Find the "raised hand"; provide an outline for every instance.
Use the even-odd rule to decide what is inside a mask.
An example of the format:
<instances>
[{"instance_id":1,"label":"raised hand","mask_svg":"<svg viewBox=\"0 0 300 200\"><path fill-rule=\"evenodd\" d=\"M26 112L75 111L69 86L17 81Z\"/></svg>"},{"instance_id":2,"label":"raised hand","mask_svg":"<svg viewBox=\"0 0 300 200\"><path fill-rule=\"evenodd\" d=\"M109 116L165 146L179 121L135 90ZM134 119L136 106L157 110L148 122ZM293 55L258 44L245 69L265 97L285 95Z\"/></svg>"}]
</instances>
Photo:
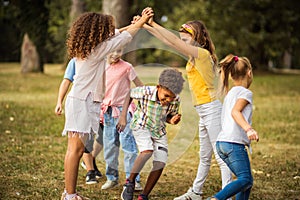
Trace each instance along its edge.
<instances>
[{"instance_id":1,"label":"raised hand","mask_svg":"<svg viewBox=\"0 0 300 200\"><path fill-rule=\"evenodd\" d=\"M137 16L134 16L131 22L131 24L135 24L139 19L140 21L141 16L139 15L135 15Z\"/></svg>"},{"instance_id":2,"label":"raised hand","mask_svg":"<svg viewBox=\"0 0 300 200\"><path fill-rule=\"evenodd\" d=\"M141 18L146 21L143 22L148 22L150 18L152 18L154 15L153 9L150 7L146 7L148 8L143 9L142 13L142 17Z\"/></svg>"}]
</instances>

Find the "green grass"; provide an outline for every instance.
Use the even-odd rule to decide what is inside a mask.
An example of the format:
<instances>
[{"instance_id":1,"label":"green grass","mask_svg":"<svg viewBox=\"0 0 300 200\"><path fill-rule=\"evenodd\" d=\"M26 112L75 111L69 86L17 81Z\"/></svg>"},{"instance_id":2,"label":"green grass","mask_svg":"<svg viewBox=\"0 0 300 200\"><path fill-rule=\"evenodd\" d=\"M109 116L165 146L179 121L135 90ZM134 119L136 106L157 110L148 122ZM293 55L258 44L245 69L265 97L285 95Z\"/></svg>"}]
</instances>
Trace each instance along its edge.
<instances>
[{"instance_id":1,"label":"green grass","mask_svg":"<svg viewBox=\"0 0 300 200\"><path fill-rule=\"evenodd\" d=\"M1 158L0 173L0 199L59 199L64 187L63 160L65 155L67 138L60 135L64 124L64 118L55 116L54 111L57 96L58 88L64 72L59 65L45 65L45 74L20 74L20 65L12 63L1 63L0 68L0 154ZM251 158L254 180L254 185L251 195L251 199L299 199L300 195L300 76L294 75L287 75L261 74L255 73L254 82L250 89L254 92L254 99L255 109L253 115L253 125L260 135L260 142L252 144L253 152ZM187 83L182 94L182 110L183 120L179 125L168 127L169 133L169 162L162 176L152 192L150 199L171 199L185 192L191 185L197 171L198 159L198 144L197 131L198 117L192 105ZM86 172L80 167L78 181L78 191L92 199L119 199L122 187L109 191L101 191L101 185L105 182L105 178L101 179L98 185L86 185L84 180ZM204 186L205 198L219 190L221 185L219 169L214 159L207 181ZM163 68L155 67L137 67L138 76L146 83L156 83L158 75ZM103 154L100 154L97 161L102 172L104 172ZM149 168L149 164L142 174L142 182L145 183ZM125 176L120 165L122 183Z\"/></svg>"}]
</instances>

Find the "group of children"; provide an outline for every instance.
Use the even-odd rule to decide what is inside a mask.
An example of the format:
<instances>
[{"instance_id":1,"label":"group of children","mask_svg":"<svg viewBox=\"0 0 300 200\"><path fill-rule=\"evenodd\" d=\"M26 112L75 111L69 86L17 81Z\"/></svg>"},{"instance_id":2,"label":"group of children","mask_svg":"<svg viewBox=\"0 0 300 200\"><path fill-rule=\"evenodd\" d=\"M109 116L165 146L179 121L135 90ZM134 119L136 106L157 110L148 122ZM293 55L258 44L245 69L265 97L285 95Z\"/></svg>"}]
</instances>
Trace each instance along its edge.
<instances>
[{"instance_id":1,"label":"group of children","mask_svg":"<svg viewBox=\"0 0 300 200\"><path fill-rule=\"evenodd\" d=\"M139 175L146 162L153 156L153 167L141 192L138 196L138 200L146 200L160 177L166 164L168 155L168 145L166 129L166 123L177 124L181 118L179 111L180 100L179 95L183 88L184 79L178 70L170 68L165 69L160 75L157 86L144 86L137 76L130 64L120 59L120 51L132 38L140 28L144 28L160 40L189 58L186 67L187 77L192 96L194 106L199 116L200 160L196 177L191 188L184 194L174 200L197 199L202 199L203 194L202 189L208 174L213 152L221 170L222 182L222 190L208 199L224 200L236 195L237 200L248 199L253 182L246 146L250 146L250 141L259 139L256 131L251 127L252 109L252 92L248 89L251 84L253 76L251 64L247 58L229 55L219 63L220 71L220 92L225 95L223 106L217 97L217 89L214 84L217 77L218 63L214 45L204 24L200 21L191 21L181 26L179 30L180 38L157 23L153 20L154 12L150 7L144 9L140 16L135 16L131 24L116 31L112 16L95 13L86 13L80 16L70 28L67 40L67 49L70 58L74 58L75 68L75 76L60 87L56 113L61 115L63 99L72 80L74 84L67 96L65 104L65 125L63 134L68 135L68 145L64 163L65 179L65 190L62 195L62 200L77 200L86 199L76 192L78 168L82 154L88 171L86 181L101 175L95 164L95 151L99 152L103 143L107 182L101 188L106 189L118 185L119 176L118 171L118 158L120 144L124 152L124 160L126 179L121 196L122 200L133 200L135 189L139 187L140 180ZM86 141L91 141L95 133L101 133L100 120L103 124L103 135L98 134L97 138L102 138L103 142L93 148L87 148ZM132 104L132 98L138 102L133 112L128 111ZM233 81L233 87L229 90L229 76ZM135 83L135 88L130 89L130 81ZM232 182L231 172L238 178Z\"/></svg>"}]
</instances>

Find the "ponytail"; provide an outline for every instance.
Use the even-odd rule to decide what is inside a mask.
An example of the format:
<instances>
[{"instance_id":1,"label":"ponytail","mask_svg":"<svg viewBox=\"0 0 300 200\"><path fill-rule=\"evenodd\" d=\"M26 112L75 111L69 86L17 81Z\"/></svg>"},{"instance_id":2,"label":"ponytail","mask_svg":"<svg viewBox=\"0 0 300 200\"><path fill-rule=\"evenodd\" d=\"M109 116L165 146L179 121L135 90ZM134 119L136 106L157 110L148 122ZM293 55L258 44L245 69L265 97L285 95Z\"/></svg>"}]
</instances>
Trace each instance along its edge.
<instances>
[{"instance_id":1,"label":"ponytail","mask_svg":"<svg viewBox=\"0 0 300 200\"><path fill-rule=\"evenodd\" d=\"M228 54L225 58L221 60L219 64L220 70L220 78L219 95L224 96L222 95L227 94L227 93L229 89L229 78L230 76L233 80L237 80L244 77L247 74L248 70L252 68L249 60L245 57L239 57L232 54Z\"/></svg>"}]
</instances>

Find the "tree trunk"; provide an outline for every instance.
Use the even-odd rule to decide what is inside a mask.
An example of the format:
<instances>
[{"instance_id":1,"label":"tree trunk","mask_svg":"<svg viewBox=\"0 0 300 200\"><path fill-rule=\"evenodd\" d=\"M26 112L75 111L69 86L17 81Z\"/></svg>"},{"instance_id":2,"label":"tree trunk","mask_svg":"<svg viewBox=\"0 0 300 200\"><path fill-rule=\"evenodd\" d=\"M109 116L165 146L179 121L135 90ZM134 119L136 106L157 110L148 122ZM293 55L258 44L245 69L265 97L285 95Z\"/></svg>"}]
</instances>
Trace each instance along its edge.
<instances>
[{"instance_id":1,"label":"tree trunk","mask_svg":"<svg viewBox=\"0 0 300 200\"><path fill-rule=\"evenodd\" d=\"M291 69L292 61L292 59L291 50L292 52L291 48L287 50L285 50L283 57L283 68L287 69Z\"/></svg>"},{"instance_id":2,"label":"tree trunk","mask_svg":"<svg viewBox=\"0 0 300 200\"><path fill-rule=\"evenodd\" d=\"M116 26L117 28L125 26L129 24L129 4L128 0L103 0L103 5L102 7L103 13L113 15L115 18L116 22Z\"/></svg>"},{"instance_id":3,"label":"tree trunk","mask_svg":"<svg viewBox=\"0 0 300 200\"><path fill-rule=\"evenodd\" d=\"M130 4L129 0L103 0L102 5L102 9L103 13L112 15L115 17L116 27L118 28L123 27L129 25L131 20L130 21L129 4ZM126 51L126 47L124 53L125 55L126 53L125 60L129 62L134 66L135 64L136 66L136 55L135 51L127 52ZM135 48L132 48L135 44L135 43L134 39L130 45L133 50Z\"/></svg>"},{"instance_id":4,"label":"tree trunk","mask_svg":"<svg viewBox=\"0 0 300 200\"><path fill-rule=\"evenodd\" d=\"M86 9L85 8L86 4L85 0L70 0L72 1L71 8L69 15L69 20L70 27L71 25L75 19L83 13L84 13ZM69 59L67 53L66 53L64 58L64 62L61 68L65 70L69 61Z\"/></svg>"},{"instance_id":5,"label":"tree trunk","mask_svg":"<svg viewBox=\"0 0 300 200\"><path fill-rule=\"evenodd\" d=\"M23 38L23 41L21 51L21 71L22 73L35 72L40 72L40 62L39 55L37 51L36 47L30 39L27 33L26 33Z\"/></svg>"},{"instance_id":6,"label":"tree trunk","mask_svg":"<svg viewBox=\"0 0 300 200\"><path fill-rule=\"evenodd\" d=\"M72 2L70 14L70 21L71 23L80 15L85 11L85 1L81 0L72 0Z\"/></svg>"}]
</instances>

